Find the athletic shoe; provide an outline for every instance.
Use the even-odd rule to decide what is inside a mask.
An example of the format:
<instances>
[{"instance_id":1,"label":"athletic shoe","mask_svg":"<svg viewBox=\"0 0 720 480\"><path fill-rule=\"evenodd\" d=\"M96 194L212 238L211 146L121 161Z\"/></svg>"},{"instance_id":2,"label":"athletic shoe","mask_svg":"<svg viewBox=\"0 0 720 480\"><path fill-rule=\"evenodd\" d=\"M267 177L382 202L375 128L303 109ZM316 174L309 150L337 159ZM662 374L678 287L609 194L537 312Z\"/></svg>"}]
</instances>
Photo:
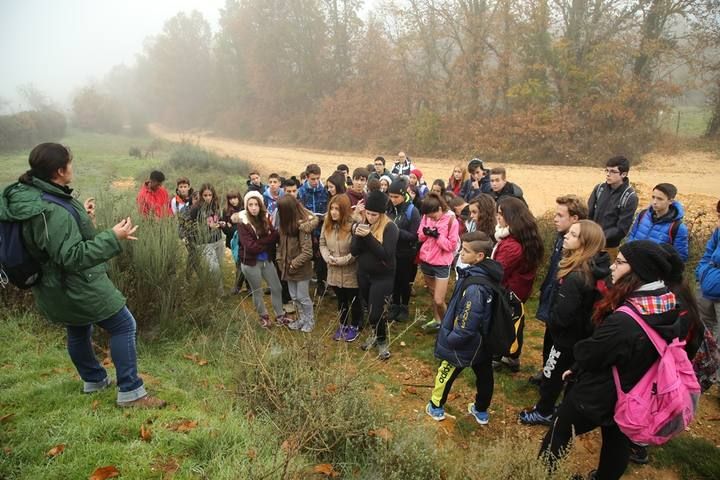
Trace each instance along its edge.
<instances>
[{"instance_id":1,"label":"athletic shoe","mask_svg":"<svg viewBox=\"0 0 720 480\"><path fill-rule=\"evenodd\" d=\"M375 334L374 333L369 335L365 342L362 343L361 348L361 349L366 351L374 347L377 343L377 338Z\"/></svg>"},{"instance_id":2,"label":"athletic shoe","mask_svg":"<svg viewBox=\"0 0 720 480\"><path fill-rule=\"evenodd\" d=\"M138 399L132 401L122 402L117 402L117 405L122 408L164 408L167 404L165 401L153 396L146 395Z\"/></svg>"},{"instance_id":3,"label":"athletic shoe","mask_svg":"<svg viewBox=\"0 0 720 480\"><path fill-rule=\"evenodd\" d=\"M422 330L428 332L436 332L440 329L441 323L433 319L429 321L423 325L421 327Z\"/></svg>"},{"instance_id":4,"label":"athletic shoe","mask_svg":"<svg viewBox=\"0 0 720 480\"><path fill-rule=\"evenodd\" d=\"M343 339L347 342L352 342L358 338L359 336L359 330L357 327L351 326L347 326L347 327L345 331Z\"/></svg>"},{"instance_id":5,"label":"athletic shoe","mask_svg":"<svg viewBox=\"0 0 720 480\"><path fill-rule=\"evenodd\" d=\"M630 453L629 460L634 463L642 465L649 463L649 458L648 454L647 447L631 443L630 446Z\"/></svg>"},{"instance_id":6,"label":"athletic shoe","mask_svg":"<svg viewBox=\"0 0 720 480\"><path fill-rule=\"evenodd\" d=\"M475 419L480 425L487 425L489 422L489 415L487 411L483 412L478 411L475 406L473 402L468 405L468 411Z\"/></svg>"},{"instance_id":7,"label":"athletic shoe","mask_svg":"<svg viewBox=\"0 0 720 480\"><path fill-rule=\"evenodd\" d=\"M386 319L389 322L395 321L399 312L399 307L401 306L397 305L393 304L394 305L391 305L387 308Z\"/></svg>"},{"instance_id":8,"label":"athletic shoe","mask_svg":"<svg viewBox=\"0 0 720 480\"><path fill-rule=\"evenodd\" d=\"M404 305L399 305L397 314L395 318L395 321L401 323L408 321L409 317L408 307Z\"/></svg>"},{"instance_id":9,"label":"athletic shoe","mask_svg":"<svg viewBox=\"0 0 720 480\"><path fill-rule=\"evenodd\" d=\"M308 324L303 324L300 330L304 333L310 333L313 331L314 327L314 323L306 323Z\"/></svg>"},{"instance_id":10,"label":"athletic shoe","mask_svg":"<svg viewBox=\"0 0 720 480\"><path fill-rule=\"evenodd\" d=\"M279 326L286 326L293 321L292 318L289 317L285 314L281 314L280 316L276 317L276 324Z\"/></svg>"},{"instance_id":11,"label":"athletic shoe","mask_svg":"<svg viewBox=\"0 0 720 480\"><path fill-rule=\"evenodd\" d=\"M548 426L552 424L553 418L552 414L546 416L537 411L538 410L534 407L530 410L523 410L519 415L519 419L520 423L527 425L541 425Z\"/></svg>"},{"instance_id":12,"label":"athletic shoe","mask_svg":"<svg viewBox=\"0 0 720 480\"><path fill-rule=\"evenodd\" d=\"M347 327L344 325L340 325L336 330L332 338L334 341L338 341L344 339L345 334Z\"/></svg>"},{"instance_id":13,"label":"athletic shoe","mask_svg":"<svg viewBox=\"0 0 720 480\"><path fill-rule=\"evenodd\" d=\"M377 343L378 351L378 359L381 360L387 360L390 358L391 354L389 350L389 345L387 341L383 342L379 342Z\"/></svg>"},{"instance_id":14,"label":"athletic shoe","mask_svg":"<svg viewBox=\"0 0 720 480\"><path fill-rule=\"evenodd\" d=\"M543 376L544 378L543 370L540 370L528 378L529 383L539 387L542 381Z\"/></svg>"},{"instance_id":15,"label":"athletic shoe","mask_svg":"<svg viewBox=\"0 0 720 480\"><path fill-rule=\"evenodd\" d=\"M519 359L515 359L508 357L503 356L500 361L502 365L503 366L507 367L511 372L515 373L519 372L520 368L520 363Z\"/></svg>"},{"instance_id":16,"label":"athletic shoe","mask_svg":"<svg viewBox=\"0 0 720 480\"><path fill-rule=\"evenodd\" d=\"M260 323L263 328L269 329L272 327L272 323L269 317L270 316L266 314L260 316Z\"/></svg>"},{"instance_id":17,"label":"athletic shoe","mask_svg":"<svg viewBox=\"0 0 720 480\"><path fill-rule=\"evenodd\" d=\"M303 323L302 321L298 319L289 323L287 326L290 330L296 331L301 329L303 327Z\"/></svg>"},{"instance_id":18,"label":"athletic shoe","mask_svg":"<svg viewBox=\"0 0 720 480\"><path fill-rule=\"evenodd\" d=\"M443 421L446 417L445 412L443 407L434 407L431 402L427 403L425 411L433 420L438 421Z\"/></svg>"}]
</instances>

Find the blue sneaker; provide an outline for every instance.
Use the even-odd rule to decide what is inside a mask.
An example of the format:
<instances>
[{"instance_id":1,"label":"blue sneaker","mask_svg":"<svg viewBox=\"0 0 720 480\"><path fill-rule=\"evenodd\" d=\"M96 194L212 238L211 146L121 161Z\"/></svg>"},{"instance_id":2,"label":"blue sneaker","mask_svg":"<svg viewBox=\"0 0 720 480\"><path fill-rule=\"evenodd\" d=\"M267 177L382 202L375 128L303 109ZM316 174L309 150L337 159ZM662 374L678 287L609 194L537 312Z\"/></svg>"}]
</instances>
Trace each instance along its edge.
<instances>
[{"instance_id":1,"label":"blue sneaker","mask_svg":"<svg viewBox=\"0 0 720 480\"><path fill-rule=\"evenodd\" d=\"M548 426L552 424L553 418L552 414L546 416L541 414L534 406L531 410L523 410L519 415L519 419L520 423L527 425L539 425Z\"/></svg>"},{"instance_id":2,"label":"blue sneaker","mask_svg":"<svg viewBox=\"0 0 720 480\"><path fill-rule=\"evenodd\" d=\"M358 338L360 333L358 328L351 325L347 326L343 339L347 342L352 342Z\"/></svg>"},{"instance_id":3,"label":"blue sneaker","mask_svg":"<svg viewBox=\"0 0 720 480\"><path fill-rule=\"evenodd\" d=\"M332 338L334 341L338 341L342 339L344 339L346 329L346 325L339 325Z\"/></svg>"},{"instance_id":4,"label":"blue sneaker","mask_svg":"<svg viewBox=\"0 0 720 480\"><path fill-rule=\"evenodd\" d=\"M468 406L468 411L475 419L480 425L487 425L489 422L489 415L487 411L481 412L476 409L474 403L470 403Z\"/></svg>"},{"instance_id":5,"label":"blue sneaker","mask_svg":"<svg viewBox=\"0 0 720 480\"><path fill-rule=\"evenodd\" d=\"M425 411L433 420L437 421L441 421L446 418L444 408L442 407L434 407L431 402L428 402Z\"/></svg>"}]
</instances>

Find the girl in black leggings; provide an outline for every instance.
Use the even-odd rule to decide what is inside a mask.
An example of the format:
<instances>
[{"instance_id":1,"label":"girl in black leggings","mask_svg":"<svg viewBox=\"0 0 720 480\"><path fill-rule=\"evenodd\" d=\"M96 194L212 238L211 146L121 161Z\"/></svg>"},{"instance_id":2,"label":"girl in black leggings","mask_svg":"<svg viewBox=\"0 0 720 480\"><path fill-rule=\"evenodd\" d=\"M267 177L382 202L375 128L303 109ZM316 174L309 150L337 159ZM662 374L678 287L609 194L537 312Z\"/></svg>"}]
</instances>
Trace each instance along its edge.
<instances>
[{"instance_id":1,"label":"girl in black leggings","mask_svg":"<svg viewBox=\"0 0 720 480\"><path fill-rule=\"evenodd\" d=\"M364 299L368 307L368 320L374 331L362 345L363 350L368 350L377 344L379 360L387 360L390 356L387 334L386 305L393 292L394 279L396 263L395 258L399 231L396 225L384 214L387 208L388 198L384 193L377 191L369 193L363 210L356 212L363 220L352 227L351 254L357 258L360 294Z\"/></svg>"}]
</instances>

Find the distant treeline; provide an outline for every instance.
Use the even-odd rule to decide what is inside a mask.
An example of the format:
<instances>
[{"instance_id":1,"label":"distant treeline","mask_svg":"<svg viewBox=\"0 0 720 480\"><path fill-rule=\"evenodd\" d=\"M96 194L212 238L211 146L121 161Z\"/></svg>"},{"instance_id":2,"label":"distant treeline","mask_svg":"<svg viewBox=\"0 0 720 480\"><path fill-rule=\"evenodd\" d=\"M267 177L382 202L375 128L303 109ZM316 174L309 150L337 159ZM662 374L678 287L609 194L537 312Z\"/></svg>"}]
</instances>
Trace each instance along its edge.
<instances>
[{"instance_id":1,"label":"distant treeline","mask_svg":"<svg viewBox=\"0 0 720 480\"><path fill-rule=\"evenodd\" d=\"M719 78L720 64L704 53L719 45L717 1L615 0L556 2L545 0L415 0L383 2L362 22L360 0L306 0L300 1L228 0L220 15L219 30L215 35L200 12L181 13L167 21L162 32L148 40L134 67L117 66L97 88L132 118L157 120L177 128L208 127L220 133L252 139L289 142L325 147L374 150L405 149L417 155L478 153L488 157L558 163L579 163L620 152L630 154L649 147L658 134L658 112L683 91L670 74L681 65L692 65L706 73L706 78Z\"/></svg>"},{"instance_id":2,"label":"distant treeline","mask_svg":"<svg viewBox=\"0 0 720 480\"><path fill-rule=\"evenodd\" d=\"M65 116L61 113L48 109L36 111L26 111L11 115L0 116L0 151L10 151L30 148L38 143L60 139L65 135L67 124Z\"/></svg>"}]
</instances>

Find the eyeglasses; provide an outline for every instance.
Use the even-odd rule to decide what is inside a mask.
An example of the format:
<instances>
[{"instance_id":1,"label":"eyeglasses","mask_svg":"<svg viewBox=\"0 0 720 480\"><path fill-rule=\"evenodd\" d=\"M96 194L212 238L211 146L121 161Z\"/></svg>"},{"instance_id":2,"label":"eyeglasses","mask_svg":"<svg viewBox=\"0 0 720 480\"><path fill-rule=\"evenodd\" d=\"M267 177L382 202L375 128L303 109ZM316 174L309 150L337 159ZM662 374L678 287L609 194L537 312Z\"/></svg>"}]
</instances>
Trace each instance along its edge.
<instances>
[{"instance_id":1,"label":"eyeglasses","mask_svg":"<svg viewBox=\"0 0 720 480\"><path fill-rule=\"evenodd\" d=\"M620 266L624 264L627 264L630 263L625 260L621 260L620 258L616 258L614 262L613 262L616 266Z\"/></svg>"},{"instance_id":2,"label":"eyeglasses","mask_svg":"<svg viewBox=\"0 0 720 480\"><path fill-rule=\"evenodd\" d=\"M618 170L606 168L604 169L601 170L601 171L607 174L618 174L622 173Z\"/></svg>"}]
</instances>

